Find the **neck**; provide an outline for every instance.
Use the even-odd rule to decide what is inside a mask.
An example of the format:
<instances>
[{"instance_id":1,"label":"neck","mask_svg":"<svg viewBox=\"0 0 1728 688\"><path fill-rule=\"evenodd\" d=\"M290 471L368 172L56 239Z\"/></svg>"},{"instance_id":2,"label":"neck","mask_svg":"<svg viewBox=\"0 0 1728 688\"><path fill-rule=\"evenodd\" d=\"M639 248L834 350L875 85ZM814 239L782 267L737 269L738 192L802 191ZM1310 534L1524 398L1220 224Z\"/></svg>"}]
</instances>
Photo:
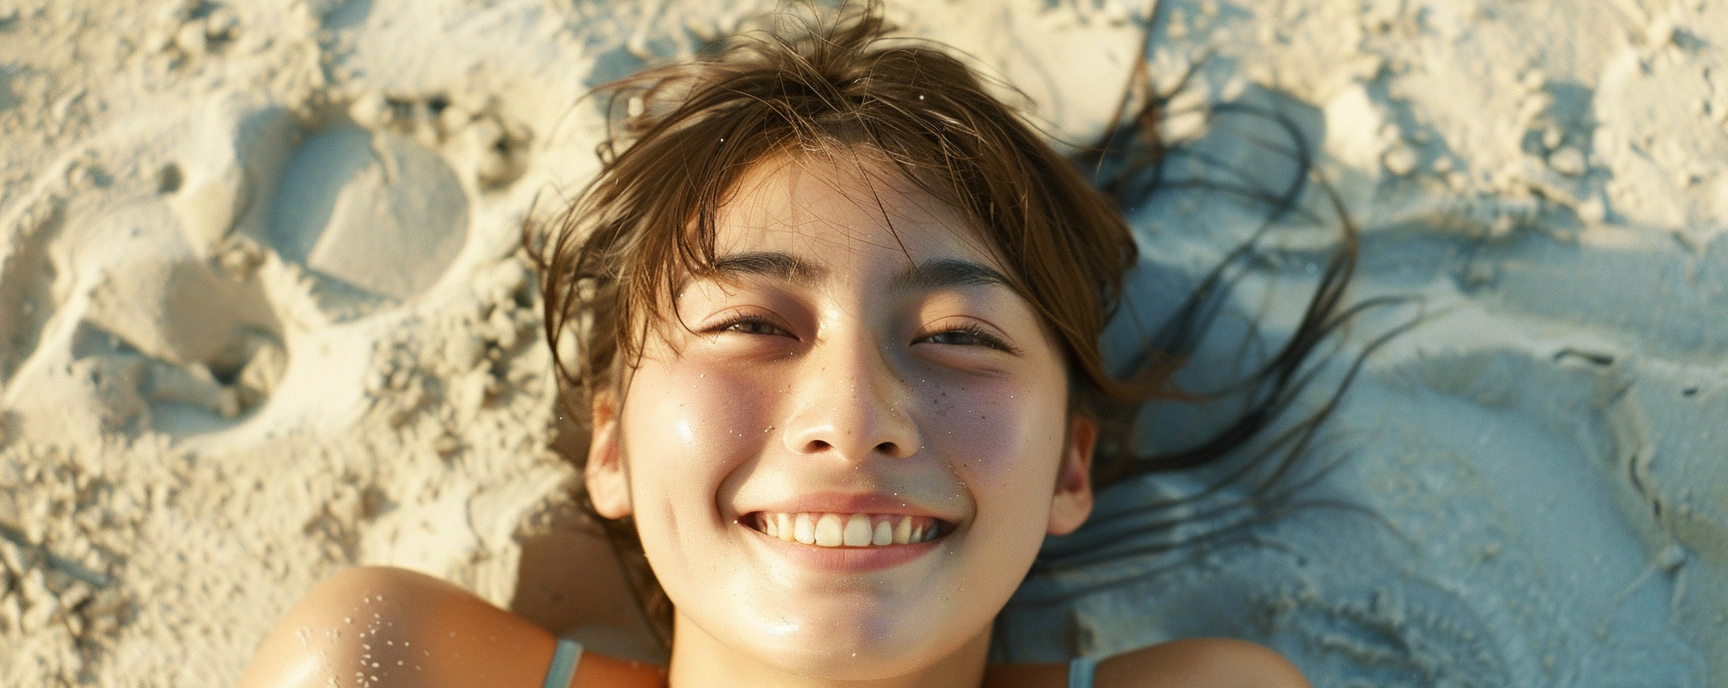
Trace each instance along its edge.
<instances>
[{"instance_id":1,"label":"neck","mask_svg":"<svg viewBox=\"0 0 1728 688\"><path fill-rule=\"evenodd\" d=\"M744 686L755 688L915 688L981 686L984 678L990 634L989 626L950 654L931 663L896 675L865 679L842 679L803 675L792 670L764 662L763 658L749 655L727 646L678 613L674 621L674 642L667 680L669 688L694 688Z\"/></svg>"}]
</instances>

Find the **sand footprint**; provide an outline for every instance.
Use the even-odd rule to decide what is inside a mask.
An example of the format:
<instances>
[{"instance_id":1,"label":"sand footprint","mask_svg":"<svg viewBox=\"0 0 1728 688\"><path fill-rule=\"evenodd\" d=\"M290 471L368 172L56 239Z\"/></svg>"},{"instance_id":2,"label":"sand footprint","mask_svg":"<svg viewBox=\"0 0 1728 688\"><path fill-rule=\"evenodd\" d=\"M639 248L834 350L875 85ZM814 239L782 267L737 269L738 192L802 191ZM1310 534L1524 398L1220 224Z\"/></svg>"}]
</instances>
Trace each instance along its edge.
<instances>
[{"instance_id":1,"label":"sand footprint","mask_svg":"<svg viewBox=\"0 0 1728 688\"><path fill-rule=\"evenodd\" d=\"M289 372L289 341L306 331L375 314L428 292L449 270L469 239L470 193L440 152L389 125L370 130L338 114L307 130L278 110L248 118L222 144L233 148L217 156L233 163L157 176L190 244L204 246L197 256L131 266L95 289L74 346L79 357L104 360L135 385L152 429L178 434L209 432L233 425L264 403Z\"/></svg>"},{"instance_id":2,"label":"sand footprint","mask_svg":"<svg viewBox=\"0 0 1728 688\"><path fill-rule=\"evenodd\" d=\"M86 267L45 258L39 270L8 273L0 286L27 295L30 308L16 308L7 335L21 343L15 377L6 386L6 404L70 432L98 431L131 434L149 430L176 435L198 434L233 426L268 400L289 362L279 312L254 272L234 273L220 261L181 251L147 251ZM165 207L122 209L117 217L72 217L76 225L172 226ZM63 303L53 299L42 276L65 274L76 285ZM83 417L98 424L85 427Z\"/></svg>"},{"instance_id":3,"label":"sand footprint","mask_svg":"<svg viewBox=\"0 0 1728 688\"><path fill-rule=\"evenodd\" d=\"M198 115L189 140L169 146L174 155L163 159L161 141L113 140L115 156L157 161L108 179L99 196L47 215L0 259L0 360L6 404L63 431L136 433L151 430L181 436L227 429L250 417L290 375L293 342L333 324L361 318L419 298L445 277L468 243L472 195L504 189L522 172L527 135L484 108L472 110L432 100L387 104L391 110L447 110L432 133L404 125L425 117L386 118L369 128L338 112L309 128L283 109L253 102L224 103ZM98 236L113 238L114 251L55 251L60 243ZM456 154L464 177L445 159Z\"/></svg>"},{"instance_id":4,"label":"sand footprint","mask_svg":"<svg viewBox=\"0 0 1728 688\"><path fill-rule=\"evenodd\" d=\"M139 261L108 272L90 293L89 305L72 339L73 364L133 383L103 395L115 410L149 411L134 420L121 413L112 418L127 425L145 425L157 431L181 435L228 428L264 402L279 382L288 362L280 323L262 285L255 279L238 280L207 261L184 257Z\"/></svg>"},{"instance_id":5,"label":"sand footprint","mask_svg":"<svg viewBox=\"0 0 1728 688\"><path fill-rule=\"evenodd\" d=\"M464 187L448 163L437 152L394 132L373 132L345 122L311 132L293 153L271 203L265 235L283 259L303 265L316 277L319 302L337 319L361 314L382 300L405 301L426 291L441 278L466 243L470 208Z\"/></svg>"},{"instance_id":6,"label":"sand footprint","mask_svg":"<svg viewBox=\"0 0 1728 688\"><path fill-rule=\"evenodd\" d=\"M141 137L134 132L104 140L61 164L66 182L48 186L19 215L10 252L0 256L0 335L7 345L0 360L5 405L43 432L132 434L152 430L179 436L232 427L265 403L288 367L284 304L277 302L284 289L259 269L266 255L253 239L230 233L247 213L246 171L241 166L249 145L230 118L192 128L207 134L166 160L156 131ZM113 173L112 159L155 160L122 174Z\"/></svg>"}]
</instances>

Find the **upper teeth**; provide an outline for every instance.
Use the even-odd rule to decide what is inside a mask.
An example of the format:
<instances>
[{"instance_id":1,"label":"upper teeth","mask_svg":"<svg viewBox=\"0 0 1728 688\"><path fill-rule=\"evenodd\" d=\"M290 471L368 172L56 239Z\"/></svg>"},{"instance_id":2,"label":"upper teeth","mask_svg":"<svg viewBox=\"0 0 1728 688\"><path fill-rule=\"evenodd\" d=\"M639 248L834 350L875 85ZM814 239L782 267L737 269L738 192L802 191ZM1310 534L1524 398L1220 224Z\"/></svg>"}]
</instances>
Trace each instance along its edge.
<instances>
[{"instance_id":1,"label":"upper teeth","mask_svg":"<svg viewBox=\"0 0 1728 688\"><path fill-rule=\"evenodd\" d=\"M937 536L940 527L935 519L924 516L821 513L780 513L758 512L756 523L758 528L768 535L786 541L826 547L861 547L912 544L930 540Z\"/></svg>"}]
</instances>

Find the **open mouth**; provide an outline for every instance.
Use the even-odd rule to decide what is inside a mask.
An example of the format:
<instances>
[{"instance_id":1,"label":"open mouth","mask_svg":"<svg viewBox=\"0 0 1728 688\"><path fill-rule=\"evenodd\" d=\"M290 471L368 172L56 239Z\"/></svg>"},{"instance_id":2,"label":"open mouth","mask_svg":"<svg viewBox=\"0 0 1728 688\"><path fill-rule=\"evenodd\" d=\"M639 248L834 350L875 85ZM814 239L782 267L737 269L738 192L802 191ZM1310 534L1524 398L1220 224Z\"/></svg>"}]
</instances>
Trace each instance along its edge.
<instances>
[{"instance_id":1,"label":"open mouth","mask_svg":"<svg viewBox=\"0 0 1728 688\"><path fill-rule=\"evenodd\" d=\"M754 512L741 519L742 523L769 536L785 541L820 547L844 548L864 548L914 544L931 541L952 531L952 526L934 517L894 514L871 514Z\"/></svg>"}]
</instances>

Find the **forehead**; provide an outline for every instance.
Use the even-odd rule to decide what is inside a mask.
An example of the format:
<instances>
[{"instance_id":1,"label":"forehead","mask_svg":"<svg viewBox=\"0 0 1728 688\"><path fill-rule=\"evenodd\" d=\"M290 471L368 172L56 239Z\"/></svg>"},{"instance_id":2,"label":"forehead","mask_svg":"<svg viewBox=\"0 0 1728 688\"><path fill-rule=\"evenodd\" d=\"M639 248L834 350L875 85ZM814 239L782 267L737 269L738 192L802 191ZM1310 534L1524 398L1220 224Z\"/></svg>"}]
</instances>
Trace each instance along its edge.
<instances>
[{"instance_id":1,"label":"forehead","mask_svg":"<svg viewBox=\"0 0 1728 688\"><path fill-rule=\"evenodd\" d=\"M842 151L831 155L777 155L759 162L743 175L734 192L716 215L715 249L718 255L765 251L789 253L824 267L860 267L859 260L887 271L932 259L949 258L978 262L1000 270L1001 265L974 226L949 204L922 190L890 163L868 154Z\"/></svg>"}]
</instances>

